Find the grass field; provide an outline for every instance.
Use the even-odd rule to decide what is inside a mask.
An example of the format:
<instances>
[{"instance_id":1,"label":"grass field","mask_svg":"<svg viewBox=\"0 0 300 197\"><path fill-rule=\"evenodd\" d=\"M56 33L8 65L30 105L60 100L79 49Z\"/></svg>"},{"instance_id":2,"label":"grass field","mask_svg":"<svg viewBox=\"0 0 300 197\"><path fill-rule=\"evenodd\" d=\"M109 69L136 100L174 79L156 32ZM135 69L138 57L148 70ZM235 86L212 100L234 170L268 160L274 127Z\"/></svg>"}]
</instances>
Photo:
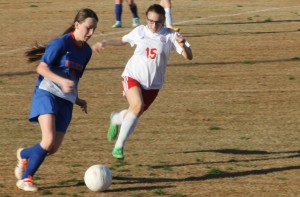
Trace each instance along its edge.
<instances>
[{"instance_id":1,"label":"grass field","mask_svg":"<svg viewBox=\"0 0 300 197\"><path fill-rule=\"evenodd\" d=\"M110 197L141 197L168 196L173 197L226 196L278 196L293 197L300 196L300 66L300 6L297 0L250 1L226 0L173 0L173 18L176 25L181 28L181 33L191 43L194 55L193 61L186 61L174 52L171 56L167 70L166 82L158 97L151 107L141 118L135 131L127 143L125 151L126 157L125 161L117 161L110 155L114 144L106 141L106 133L111 111L126 108L127 104L121 93L121 74L134 49L127 46L106 48L101 54L93 56L83 77L80 86L80 96L88 101L88 114L83 114L78 107L74 108L73 119L61 149L53 156L48 157L34 177L35 183L40 189L37 193L26 193L15 189L16 180L13 171L16 164L15 151L20 147L27 147L39 142L41 138L39 126L27 122L33 89L37 76L34 64L27 64L23 53L36 41L45 43L58 36L69 26L79 8L88 7L96 11L100 19L95 35L88 43L92 44L106 38L120 37L130 31L131 15L125 1L123 11L123 23L125 27L120 29L111 28L114 22L114 12L113 1L75 1L0 0L0 24L2 37L0 47L1 70L0 75L0 148L0 197L64 196L81 197L91 196ZM88 190L83 181L84 171L93 164L104 164L111 169L113 176L113 183L107 192L96 193ZM160 1L147 1L136 0L141 20L144 24L144 12L149 5Z\"/></svg>"}]
</instances>

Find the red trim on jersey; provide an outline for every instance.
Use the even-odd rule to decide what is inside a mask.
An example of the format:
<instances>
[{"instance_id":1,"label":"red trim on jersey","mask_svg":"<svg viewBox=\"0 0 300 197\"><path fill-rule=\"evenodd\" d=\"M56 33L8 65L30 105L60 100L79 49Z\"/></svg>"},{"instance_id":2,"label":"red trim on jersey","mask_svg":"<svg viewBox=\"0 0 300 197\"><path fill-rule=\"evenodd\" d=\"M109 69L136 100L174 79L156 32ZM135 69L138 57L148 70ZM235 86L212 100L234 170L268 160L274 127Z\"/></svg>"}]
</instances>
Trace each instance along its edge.
<instances>
[{"instance_id":1,"label":"red trim on jersey","mask_svg":"<svg viewBox=\"0 0 300 197\"><path fill-rule=\"evenodd\" d=\"M83 48L84 43L81 47L77 42L75 38L74 33L74 32L69 33L71 34L72 39L74 43L77 48Z\"/></svg>"}]
</instances>

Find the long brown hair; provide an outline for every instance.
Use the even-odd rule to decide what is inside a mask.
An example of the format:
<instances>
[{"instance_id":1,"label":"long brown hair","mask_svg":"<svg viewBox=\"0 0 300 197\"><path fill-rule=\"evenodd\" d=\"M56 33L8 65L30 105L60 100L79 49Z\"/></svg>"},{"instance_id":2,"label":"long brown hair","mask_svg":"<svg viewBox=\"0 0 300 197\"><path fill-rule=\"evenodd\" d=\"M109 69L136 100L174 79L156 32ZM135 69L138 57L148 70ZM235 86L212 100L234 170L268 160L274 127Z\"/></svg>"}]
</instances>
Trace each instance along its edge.
<instances>
[{"instance_id":1,"label":"long brown hair","mask_svg":"<svg viewBox=\"0 0 300 197\"><path fill-rule=\"evenodd\" d=\"M71 26L66 29L62 35L72 32L75 30L75 22L83 23L84 22L86 18L94 18L98 23L98 17L96 13L92 10L88 8L82 8L84 9L80 9L75 17L73 22ZM40 60L45 51L47 44L43 44L41 45L36 42L33 47L26 51L25 54L28 59L27 61L30 63Z\"/></svg>"}]
</instances>

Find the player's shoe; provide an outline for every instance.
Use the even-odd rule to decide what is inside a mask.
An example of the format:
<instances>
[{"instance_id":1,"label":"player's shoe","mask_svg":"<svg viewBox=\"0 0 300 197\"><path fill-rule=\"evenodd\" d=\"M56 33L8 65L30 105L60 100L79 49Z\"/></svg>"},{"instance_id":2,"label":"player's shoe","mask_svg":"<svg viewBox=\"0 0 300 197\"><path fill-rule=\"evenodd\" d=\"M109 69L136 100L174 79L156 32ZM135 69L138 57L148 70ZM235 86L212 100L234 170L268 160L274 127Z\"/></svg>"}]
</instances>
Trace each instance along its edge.
<instances>
[{"instance_id":1,"label":"player's shoe","mask_svg":"<svg viewBox=\"0 0 300 197\"><path fill-rule=\"evenodd\" d=\"M174 26L170 26L169 28L175 30L177 32L181 31L180 30L180 28Z\"/></svg>"},{"instance_id":2,"label":"player's shoe","mask_svg":"<svg viewBox=\"0 0 300 197\"><path fill-rule=\"evenodd\" d=\"M38 190L38 188L34 186L33 187L32 181L32 177L30 177L25 179L19 180L17 181L16 185L19 190L28 191L30 191L34 192Z\"/></svg>"},{"instance_id":3,"label":"player's shoe","mask_svg":"<svg viewBox=\"0 0 300 197\"><path fill-rule=\"evenodd\" d=\"M21 156L21 152L23 149L24 148L19 148L17 151L17 164L15 168L15 175L18 180L21 180L24 172L25 172L27 166L28 160L26 159L22 159Z\"/></svg>"},{"instance_id":4,"label":"player's shoe","mask_svg":"<svg viewBox=\"0 0 300 197\"><path fill-rule=\"evenodd\" d=\"M116 137L118 133L118 125L113 123L112 120L112 118L115 113L116 112L112 112L110 118L110 123L107 135L107 139L109 142L113 141Z\"/></svg>"},{"instance_id":5,"label":"player's shoe","mask_svg":"<svg viewBox=\"0 0 300 197\"><path fill-rule=\"evenodd\" d=\"M121 28L122 26L121 21L116 21L114 25L111 27L116 28Z\"/></svg>"},{"instance_id":6,"label":"player's shoe","mask_svg":"<svg viewBox=\"0 0 300 197\"><path fill-rule=\"evenodd\" d=\"M113 149L112 153L113 157L114 157L118 159L124 159L125 155L124 157L123 151L123 148L116 147L114 148Z\"/></svg>"},{"instance_id":7,"label":"player's shoe","mask_svg":"<svg viewBox=\"0 0 300 197\"><path fill-rule=\"evenodd\" d=\"M139 26L140 22L139 24L139 18L133 18L133 19L132 27L136 27Z\"/></svg>"}]
</instances>

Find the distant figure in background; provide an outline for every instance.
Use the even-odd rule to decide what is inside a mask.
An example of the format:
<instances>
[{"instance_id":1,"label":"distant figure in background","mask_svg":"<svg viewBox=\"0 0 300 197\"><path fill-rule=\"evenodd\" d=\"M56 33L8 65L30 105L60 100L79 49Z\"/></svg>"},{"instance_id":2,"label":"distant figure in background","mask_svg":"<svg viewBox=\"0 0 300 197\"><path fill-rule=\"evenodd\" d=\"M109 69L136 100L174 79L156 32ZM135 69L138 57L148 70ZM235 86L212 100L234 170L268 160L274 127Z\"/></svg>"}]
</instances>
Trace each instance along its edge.
<instances>
[{"instance_id":1,"label":"distant figure in background","mask_svg":"<svg viewBox=\"0 0 300 197\"><path fill-rule=\"evenodd\" d=\"M160 5L164 7L166 15L165 13L165 17L166 19L165 23L166 27L170 28L178 32L180 31L180 28L173 26L172 14L171 10L172 4L171 5L171 0L161 0Z\"/></svg>"},{"instance_id":2,"label":"distant figure in background","mask_svg":"<svg viewBox=\"0 0 300 197\"><path fill-rule=\"evenodd\" d=\"M116 28L121 28L122 26L122 10L123 0L115 0L115 11L116 21L114 25L111 27ZM127 0L128 5L131 11L133 18L132 28L133 27L137 27L139 24L139 20L137 8L136 3L135 5L134 0Z\"/></svg>"}]
</instances>

